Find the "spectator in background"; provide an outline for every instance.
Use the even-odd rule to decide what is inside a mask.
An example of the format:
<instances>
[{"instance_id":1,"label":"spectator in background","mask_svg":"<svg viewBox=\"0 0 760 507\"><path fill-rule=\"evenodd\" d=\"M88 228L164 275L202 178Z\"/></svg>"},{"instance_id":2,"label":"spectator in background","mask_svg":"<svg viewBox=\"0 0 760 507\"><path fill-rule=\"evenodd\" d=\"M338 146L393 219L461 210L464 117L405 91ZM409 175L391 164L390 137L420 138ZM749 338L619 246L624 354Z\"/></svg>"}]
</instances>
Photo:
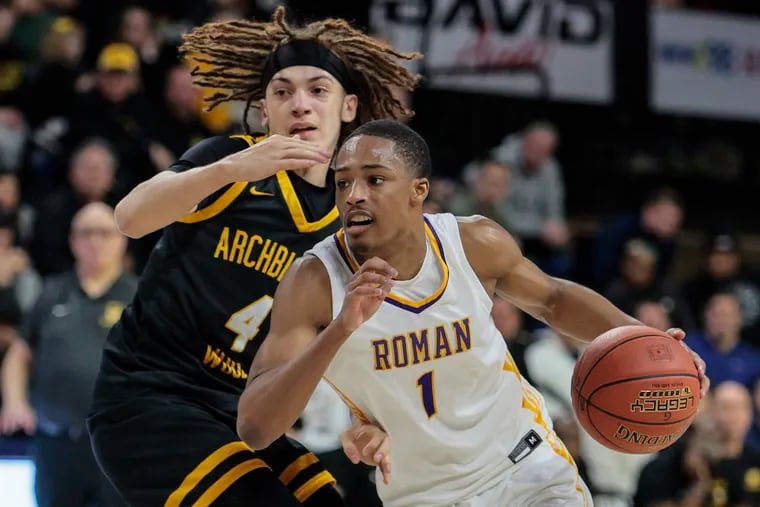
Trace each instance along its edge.
<instances>
[{"instance_id":1,"label":"spectator in background","mask_svg":"<svg viewBox=\"0 0 760 507\"><path fill-rule=\"evenodd\" d=\"M742 311L742 326L745 338L751 343L760 346L760 277L753 273L744 265L737 237L727 232L720 232L710 237L707 244L706 260L705 267L684 285L684 293L693 315L703 315L705 306L710 297L717 292L732 292L738 300Z\"/></svg>"},{"instance_id":2,"label":"spectator in background","mask_svg":"<svg viewBox=\"0 0 760 507\"><path fill-rule=\"evenodd\" d=\"M137 184L169 166L173 160L170 152L155 140L156 119L152 107L141 92L140 64L136 51L125 43L112 43L105 47L98 57L95 89L83 97L70 118L71 130L67 135L65 142L77 144L90 136L99 136L108 140L115 148L121 163L117 175L115 192L121 196Z\"/></svg>"},{"instance_id":3,"label":"spectator in background","mask_svg":"<svg viewBox=\"0 0 760 507\"><path fill-rule=\"evenodd\" d=\"M753 422L747 438L747 443L755 452L760 453L760 377L755 383L753 394Z\"/></svg>"},{"instance_id":4,"label":"spectator in background","mask_svg":"<svg viewBox=\"0 0 760 507\"><path fill-rule=\"evenodd\" d=\"M134 48L139 58L140 66L140 73L147 97L156 107L163 104L163 91L166 85L167 72L177 58L176 47L179 42L171 45L165 44L153 14L146 8L136 5L129 5L124 10L121 16L118 31L118 39Z\"/></svg>"},{"instance_id":5,"label":"spectator in background","mask_svg":"<svg viewBox=\"0 0 760 507\"><path fill-rule=\"evenodd\" d=\"M675 444L661 453L644 467L640 476L634 505L638 507L711 506L753 507L760 504L760 455L748 448L744 443L750 425L752 412L750 395L746 387L731 381L718 384L714 384L712 391L713 400L707 407L703 407L689 433Z\"/></svg>"},{"instance_id":6,"label":"spectator in background","mask_svg":"<svg viewBox=\"0 0 760 507\"><path fill-rule=\"evenodd\" d=\"M101 138L93 138L85 141L72 155L68 175L68 184L47 197L40 208L36 221L31 253L36 269L44 276L67 270L73 262L68 242L70 223L76 212L87 203L102 201L113 202L115 198L112 193L118 160L115 152L110 143Z\"/></svg>"},{"instance_id":7,"label":"spectator in background","mask_svg":"<svg viewBox=\"0 0 760 507\"><path fill-rule=\"evenodd\" d=\"M620 260L627 242L636 238L644 240L654 247L657 253L656 276L661 277L667 276L671 271L676 245L676 238L681 226L683 215L683 209L680 196L670 189L659 189L650 195L643 204L638 215L633 214L619 216L603 226L597 235L593 263L593 276L596 287L601 290L619 275Z\"/></svg>"},{"instance_id":8,"label":"spectator in background","mask_svg":"<svg viewBox=\"0 0 760 507\"><path fill-rule=\"evenodd\" d=\"M84 507L95 504L101 507L124 505L97 466L90 445L85 423L91 404L92 392L108 330L119 318L124 307L131 299L136 288L136 280L121 270L127 240L116 230L112 208L102 203L92 203L81 209L74 218L71 229L70 243L76 262L73 270L46 280L45 290L27 318L19 339L12 344L3 362L2 377L3 406L0 415L0 428L4 434L21 430L34 435L33 452L36 469L35 490L39 507L69 506ZM30 381L32 396L27 394Z\"/></svg>"},{"instance_id":9,"label":"spectator in background","mask_svg":"<svg viewBox=\"0 0 760 507\"><path fill-rule=\"evenodd\" d=\"M667 310L660 302L643 300L638 302L633 311L634 317L645 325L656 329L663 330L670 329L673 325Z\"/></svg>"},{"instance_id":10,"label":"spectator in background","mask_svg":"<svg viewBox=\"0 0 760 507\"><path fill-rule=\"evenodd\" d=\"M650 244L641 239L630 239L625 245L621 261L620 276L611 283L603 293L617 306L627 313L632 313L637 304L641 301L658 301L667 312L670 321L676 326L685 329L693 329L693 321L686 303L677 288L670 281L668 277L657 277L656 272L658 253Z\"/></svg>"},{"instance_id":11,"label":"spectator in background","mask_svg":"<svg viewBox=\"0 0 760 507\"><path fill-rule=\"evenodd\" d=\"M41 281L39 276L32 267L27 252L16 244L15 216L0 212L0 326L16 326L20 321L22 316L30 310L41 290Z\"/></svg>"},{"instance_id":12,"label":"spectator in background","mask_svg":"<svg viewBox=\"0 0 760 507\"><path fill-rule=\"evenodd\" d=\"M489 159L481 165L477 170L472 183L462 190L454 194L448 207L450 212L459 216L482 215L493 220L506 229L510 230L509 222L505 204L507 195L509 191L509 169L505 165Z\"/></svg>"},{"instance_id":13,"label":"spectator in background","mask_svg":"<svg viewBox=\"0 0 760 507\"><path fill-rule=\"evenodd\" d=\"M0 214L12 216L14 222L15 240L17 244L25 248L29 247L33 234L34 221L36 213L33 207L27 204L21 202L19 181L17 173L10 171L4 171L0 170Z\"/></svg>"},{"instance_id":14,"label":"spectator in background","mask_svg":"<svg viewBox=\"0 0 760 507\"><path fill-rule=\"evenodd\" d=\"M509 192L505 204L504 215L509 218L511 232L520 238L526 256L540 261L549 262L552 258L556 261L544 266L553 266L557 269L550 269L551 274L558 275L565 274L567 266L561 268L556 255L568 246L570 236L565 219L565 190L560 167L554 156L559 136L555 126L544 122L536 122L526 127L521 133L508 136L489 154L492 159L510 168Z\"/></svg>"},{"instance_id":15,"label":"spectator in background","mask_svg":"<svg viewBox=\"0 0 760 507\"><path fill-rule=\"evenodd\" d=\"M161 127L159 135L161 143L171 152L173 158L177 159L191 147L201 140L211 136L212 132L204 125L201 115L202 103L202 94L200 88L193 86L190 68L181 63L170 68L167 75L162 104Z\"/></svg>"},{"instance_id":16,"label":"spectator in background","mask_svg":"<svg viewBox=\"0 0 760 507\"><path fill-rule=\"evenodd\" d=\"M741 310L738 299L731 293L725 292L720 292L713 295L706 306L704 331L688 334L685 341L693 350L703 358L707 366L707 374L715 384L725 381L730 380L740 383L751 389L756 381L760 376L760 351L742 340L741 333Z\"/></svg>"},{"instance_id":17,"label":"spectator in background","mask_svg":"<svg viewBox=\"0 0 760 507\"><path fill-rule=\"evenodd\" d=\"M341 434L351 426L351 415L347 406L337 393L326 381L322 380L315 390L299 420L299 424L292 431L290 436L300 442L317 456L324 466L336 479L337 487L348 506L382 507L374 482L374 468L360 462L356 466L350 461L343 450L341 442Z\"/></svg>"},{"instance_id":18,"label":"spectator in background","mask_svg":"<svg viewBox=\"0 0 760 507\"><path fill-rule=\"evenodd\" d=\"M84 76L82 65L85 40L85 30L73 17L58 17L50 26L42 41L39 61L30 66L25 78L22 105L26 117L32 129L40 127L50 118L65 117L73 113L72 109L76 103L78 93L89 90L93 86L92 76Z\"/></svg>"}]
</instances>

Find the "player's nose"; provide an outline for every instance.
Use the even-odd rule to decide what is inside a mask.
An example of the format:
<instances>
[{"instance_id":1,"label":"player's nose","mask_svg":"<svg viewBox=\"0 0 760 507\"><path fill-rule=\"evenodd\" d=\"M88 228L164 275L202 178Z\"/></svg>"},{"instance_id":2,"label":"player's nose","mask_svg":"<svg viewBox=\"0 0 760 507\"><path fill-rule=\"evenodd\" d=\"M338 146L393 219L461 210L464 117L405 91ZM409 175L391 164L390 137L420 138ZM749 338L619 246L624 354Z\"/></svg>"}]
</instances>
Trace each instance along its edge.
<instances>
[{"instance_id":1,"label":"player's nose","mask_svg":"<svg viewBox=\"0 0 760 507\"><path fill-rule=\"evenodd\" d=\"M367 195L367 191L366 186L359 181L354 181L351 185L346 195L346 203L350 205L354 205L362 203L366 201Z\"/></svg>"},{"instance_id":2,"label":"player's nose","mask_svg":"<svg viewBox=\"0 0 760 507\"><path fill-rule=\"evenodd\" d=\"M308 95L306 90L297 89L293 94L291 100L291 107L292 111L295 115L300 116L304 114L309 112L311 108Z\"/></svg>"}]
</instances>

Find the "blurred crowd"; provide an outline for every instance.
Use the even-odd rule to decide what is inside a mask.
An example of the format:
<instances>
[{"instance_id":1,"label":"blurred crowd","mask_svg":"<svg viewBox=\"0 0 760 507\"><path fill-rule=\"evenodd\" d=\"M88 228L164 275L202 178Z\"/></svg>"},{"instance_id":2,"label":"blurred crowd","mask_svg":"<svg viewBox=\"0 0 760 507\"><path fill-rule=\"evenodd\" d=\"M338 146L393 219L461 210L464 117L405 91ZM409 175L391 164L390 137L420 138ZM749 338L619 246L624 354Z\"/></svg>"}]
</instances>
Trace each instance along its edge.
<instances>
[{"instance_id":1,"label":"blurred crowd","mask_svg":"<svg viewBox=\"0 0 760 507\"><path fill-rule=\"evenodd\" d=\"M135 185L168 166L193 144L210 135L240 132L240 110L231 105L203 113L203 91L192 86L189 68L175 53L182 33L204 21L268 15L279 2L234 0L136 2L77 0L0 0L0 354L3 358L0 431L26 443L25 434L34 436L28 451L38 458L55 442L66 443L68 485L107 499L93 469L84 425L89 394L107 331L128 302L157 234L129 243L115 229L110 208ZM688 331L687 343L703 357L714 386L689 434L659 456L626 456L607 450L585 434L573 417L569 381L582 345L535 322L504 301L496 300L493 316L521 371L543 393L557 430L573 453L599 505L760 505L760 275L743 250L745 238L726 222L698 232L703 246L684 250L682 223L689 212L677 188L651 188L636 209L619 209L617 215L596 217L590 228L566 214L563 165L556 152L564 136L552 123L538 118L517 132L509 132L486 154L463 167L458 178L434 177L426 211L489 216L513 234L529 258L549 273L589 285L644 323L657 328L681 327ZM349 463L340 450L339 435L349 422L348 411L328 386L318 391L293 432L325 461L354 505L375 506L372 471ZM56 486L37 480L37 497L44 503ZM51 478L60 478L61 470L48 470Z\"/></svg>"}]
</instances>

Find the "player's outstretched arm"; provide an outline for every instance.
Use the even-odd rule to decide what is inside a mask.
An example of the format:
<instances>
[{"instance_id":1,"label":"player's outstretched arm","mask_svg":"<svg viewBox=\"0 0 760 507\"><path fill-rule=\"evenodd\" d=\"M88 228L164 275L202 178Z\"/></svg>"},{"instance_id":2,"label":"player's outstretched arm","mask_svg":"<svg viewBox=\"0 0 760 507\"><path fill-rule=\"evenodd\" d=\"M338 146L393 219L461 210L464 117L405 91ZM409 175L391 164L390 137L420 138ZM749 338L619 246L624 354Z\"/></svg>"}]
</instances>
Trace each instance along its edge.
<instances>
[{"instance_id":1,"label":"player's outstretched arm","mask_svg":"<svg viewBox=\"0 0 760 507\"><path fill-rule=\"evenodd\" d=\"M510 301L523 310L546 323L561 333L583 341L589 341L612 328L625 325L642 325L637 320L621 311L601 295L579 284L549 276L523 255L511 235L496 223L487 218L460 221L460 231L468 260L484 284L493 284L497 295Z\"/></svg>"},{"instance_id":2,"label":"player's outstretched arm","mask_svg":"<svg viewBox=\"0 0 760 507\"><path fill-rule=\"evenodd\" d=\"M115 215L117 226L122 233L133 238L138 238L167 226L195 209L199 202L218 190L236 181L259 181L281 170L302 169L329 162L331 152L295 137L273 135L261 142L209 164L182 172L164 171L139 184L116 206Z\"/></svg>"},{"instance_id":3,"label":"player's outstretched arm","mask_svg":"<svg viewBox=\"0 0 760 507\"><path fill-rule=\"evenodd\" d=\"M379 259L371 259L364 264L346 287L346 295L339 314L333 321L330 282L327 272L319 260L307 257L292 266L277 289L271 317L269 334L261 345L252 365L247 386L239 401L237 425L238 435L253 449L265 448L290 428L303 411L314 390L340 347L351 334L356 329L375 312L390 289L395 270Z\"/></svg>"}]
</instances>

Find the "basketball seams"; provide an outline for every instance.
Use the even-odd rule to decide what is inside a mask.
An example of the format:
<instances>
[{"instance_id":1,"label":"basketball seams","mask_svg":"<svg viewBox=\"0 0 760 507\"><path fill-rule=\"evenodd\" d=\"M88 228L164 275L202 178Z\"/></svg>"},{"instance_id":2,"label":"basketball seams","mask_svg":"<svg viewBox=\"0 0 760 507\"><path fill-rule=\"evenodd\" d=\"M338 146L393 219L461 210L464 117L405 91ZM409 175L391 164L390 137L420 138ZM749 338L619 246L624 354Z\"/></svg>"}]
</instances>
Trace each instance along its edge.
<instances>
[{"instance_id":1,"label":"basketball seams","mask_svg":"<svg viewBox=\"0 0 760 507\"><path fill-rule=\"evenodd\" d=\"M597 426L593 420L591 411L587 409L586 414L588 420L595 430L597 435L602 437L609 443L616 448L620 450L620 452L628 453L631 451L610 440ZM589 405L587 402L587 408ZM593 407L598 408L599 407Z\"/></svg>"},{"instance_id":2,"label":"basketball seams","mask_svg":"<svg viewBox=\"0 0 760 507\"><path fill-rule=\"evenodd\" d=\"M609 348L605 353L598 357L594 363L588 367L586 376L582 381L578 389L579 396L581 394L587 380L595 368L605 357L616 349L629 342L643 338L654 337L662 338L669 335L647 333L647 334L633 336L621 341L614 346Z\"/></svg>"}]
</instances>

